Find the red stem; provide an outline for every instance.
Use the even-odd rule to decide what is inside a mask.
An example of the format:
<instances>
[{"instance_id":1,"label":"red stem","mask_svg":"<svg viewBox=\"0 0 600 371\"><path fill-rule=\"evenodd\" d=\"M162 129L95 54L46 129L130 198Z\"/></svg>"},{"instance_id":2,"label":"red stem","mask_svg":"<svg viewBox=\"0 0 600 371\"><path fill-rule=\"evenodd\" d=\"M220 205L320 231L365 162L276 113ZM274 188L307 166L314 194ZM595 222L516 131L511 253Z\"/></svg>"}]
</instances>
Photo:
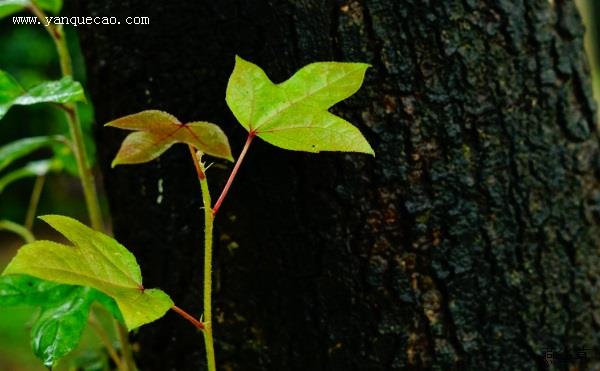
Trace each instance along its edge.
<instances>
[{"instance_id":1,"label":"red stem","mask_svg":"<svg viewBox=\"0 0 600 371\"><path fill-rule=\"evenodd\" d=\"M256 134L254 131L250 131L242 151L234 167L224 188L218 199L214 205L212 211L213 217L216 215L233 182L234 179L245 157L251 143Z\"/></svg>"},{"instance_id":2,"label":"red stem","mask_svg":"<svg viewBox=\"0 0 600 371\"><path fill-rule=\"evenodd\" d=\"M203 323L197 320L192 316L180 308L174 305L171 308L171 309L189 321L197 328L201 330L202 330L206 329Z\"/></svg>"}]
</instances>

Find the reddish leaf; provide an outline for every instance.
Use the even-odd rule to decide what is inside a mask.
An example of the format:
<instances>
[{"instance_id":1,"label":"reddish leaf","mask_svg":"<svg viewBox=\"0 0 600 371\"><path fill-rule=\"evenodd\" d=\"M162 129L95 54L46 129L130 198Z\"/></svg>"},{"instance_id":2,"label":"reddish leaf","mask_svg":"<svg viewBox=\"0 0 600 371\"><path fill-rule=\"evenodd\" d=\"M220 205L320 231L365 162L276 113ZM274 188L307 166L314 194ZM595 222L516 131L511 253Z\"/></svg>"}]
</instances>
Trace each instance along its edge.
<instances>
[{"instance_id":1,"label":"reddish leaf","mask_svg":"<svg viewBox=\"0 0 600 371\"><path fill-rule=\"evenodd\" d=\"M192 145L204 153L229 160L233 160L227 138L223 131L216 125L208 122L194 122L187 124L182 124L177 118L163 111L149 110L123 117L108 123L107 126L136 131L128 136L124 140L118 153L113 161L112 166L123 164L134 164L147 162L155 159L176 143L183 143Z\"/></svg>"}]
</instances>

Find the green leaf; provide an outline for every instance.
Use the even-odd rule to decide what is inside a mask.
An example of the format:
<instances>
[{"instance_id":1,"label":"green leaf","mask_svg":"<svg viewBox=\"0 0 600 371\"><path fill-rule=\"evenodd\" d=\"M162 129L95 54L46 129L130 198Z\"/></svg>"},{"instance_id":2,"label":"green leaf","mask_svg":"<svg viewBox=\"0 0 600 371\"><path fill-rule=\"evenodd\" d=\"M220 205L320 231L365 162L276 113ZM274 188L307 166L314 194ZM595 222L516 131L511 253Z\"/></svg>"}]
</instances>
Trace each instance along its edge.
<instances>
[{"instance_id":1,"label":"green leaf","mask_svg":"<svg viewBox=\"0 0 600 371\"><path fill-rule=\"evenodd\" d=\"M127 326L130 330L160 318L174 304L168 296L159 289L147 289L143 287L140 269L133 255L115 240L106 235L91 229L71 218L55 215L40 217L74 244L70 246L49 241L37 241L23 246L5 269L4 274L25 274L65 284L88 286L97 289L115 300Z\"/></svg>"},{"instance_id":2,"label":"green leaf","mask_svg":"<svg viewBox=\"0 0 600 371\"><path fill-rule=\"evenodd\" d=\"M136 164L150 161L158 157L176 143L184 143L192 145L204 153L213 156L233 161L227 137L217 125L207 122L194 122L183 124L175 117L165 112L156 110L148 110L120 118L106 124L106 126L136 131L125 138L120 149L112 163L112 167L122 164Z\"/></svg>"},{"instance_id":3,"label":"green leaf","mask_svg":"<svg viewBox=\"0 0 600 371\"><path fill-rule=\"evenodd\" d=\"M39 306L45 306L50 307L61 303L64 297L71 293L75 286L65 285L39 279L34 277L23 275L8 275L0 277L0 307L4 307L20 305Z\"/></svg>"},{"instance_id":4,"label":"green leaf","mask_svg":"<svg viewBox=\"0 0 600 371\"><path fill-rule=\"evenodd\" d=\"M30 162L23 167L10 172L1 177L0 178L0 193L2 193L6 187L15 182L22 179L32 177L42 176L47 174L53 171L58 171L60 168L60 163L51 159L49 160L44 160L34 161Z\"/></svg>"},{"instance_id":5,"label":"green leaf","mask_svg":"<svg viewBox=\"0 0 600 371\"><path fill-rule=\"evenodd\" d=\"M330 151L340 151L361 152L374 155L372 148L357 128L343 119L329 112L328 109L336 103L353 95L361 87L368 64L358 63L322 62L307 65L285 82L275 85L259 67L236 56L236 64L227 86L226 99L228 105L239 122L251 133L274 145L285 149L311 152Z\"/></svg>"},{"instance_id":6,"label":"green leaf","mask_svg":"<svg viewBox=\"0 0 600 371\"><path fill-rule=\"evenodd\" d=\"M5 275L0 278L0 307L4 307L24 305L34 306L43 308L41 314L33 326L32 331L32 346L36 355L49 367L76 347L80 340L82 332L87 324L88 314L93 303L97 302L104 306L116 319L123 321L122 316L114 300L102 293L89 287L60 284L25 275Z\"/></svg>"},{"instance_id":7,"label":"green leaf","mask_svg":"<svg viewBox=\"0 0 600 371\"><path fill-rule=\"evenodd\" d=\"M60 144L59 144L52 147L53 153L53 157L56 161L60 163L61 170L63 170L67 173L75 177L79 176L77 164L76 160L75 155L69 146ZM93 161L88 156L88 160ZM87 151L87 144L86 149Z\"/></svg>"},{"instance_id":8,"label":"green leaf","mask_svg":"<svg viewBox=\"0 0 600 371\"><path fill-rule=\"evenodd\" d=\"M0 19L25 9L31 2L28 0L0 0ZM63 2L62 0L34 0L35 3L41 8L54 14L58 14L62 8Z\"/></svg>"},{"instance_id":9,"label":"green leaf","mask_svg":"<svg viewBox=\"0 0 600 371\"><path fill-rule=\"evenodd\" d=\"M44 280L31 276L19 274L13 274L0 276L0 307L5 307L21 305L38 306L48 308L62 304L67 296L74 291L80 291L87 288L81 286L69 285ZM86 290L86 295L100 303L117 319L123 321L123 318L115 301L109 297L96 290Z\"/></svg>"},{"instance_id":10,"label":"green leaf","mask_svg":"<svg viewBox=\"0 0 600 371\"><path fill-rule=\"evenodd\" d=\"M27 5L29 3L28 0L0 0L0 19L23 10Z\"/></svg>"},{"instance_id":11,"label":"green leaf","mask_svg":"<svg viewBox=\"0 0 600 371\"><path fill-rule=\"evenodd\" d=\"M28 90L26 94L17 97L14 104L23 105L29 105L46 102L59 103L64 103L80 101L85 101L85 97L83 89L80 83L73 80L71 77L67 76L62 78L61 80L44 82L35 86Z\"/></svg>"},{"instance_id":12,"label":"green leaf","mask_svg":"<svg viewBox=\"0 0 600 371\"><path fill-rule=\"evenodd\" d=\"M0 70L0 118L2 118L13 105L30 105L40 103L64 103L80 101L84 101L85 97L82 86L70 77L64 77L60 80L44 82L33 87L27 91L20 86L7 72Z\"/></svg>"},{"instance_id":13,"label":"green leaf","mask_svg":"<svg viewBox=\"0 0 600 371\"><path fill-rule=\"evenodd\" d=\"M5 146L0 147L0 171L1 171L13 162L18 159L28 155L37 150L45 147L57 145L57 143L64 143L64 138L60 136L41 136L37 137L33 137L21 139L4 145ZM64 144L60 147L65 147Z\"/></svg>"},{"instance_id":14,"label":"green leaf","mask_svg":"<svg viewBox=\"0 0 600 371\"><path fill-rule=\"evenodd\" d=\"M0 118L3 117L14 101L16 99L23 94L25 94L24 90L12 76L6 72L0 69Z\"/></svg>"},{"instance_id":15,"label":"green leaf","mask_svg":"<svg viewBox=\"0 0 600 371\"><path fill-rule=\"evenodd\" d=\"M54 14L58 14L62 8L63 4L63 0L34 0L35 3L43 9L48 11Z\"/></svg>"},{"instance_id":16,"label":"green leaf","mask_svg":"<svg viewBox=\"0 0 600 371\"><path fill-rule=\"evenodd\" d=\"M43 362L46 366L51 367L60 359L76 348L81 338L83 331L86 326L89 313L91 306L99 295L106 296L93 289L86 287L75 286L76 289L72 290L69 294L63 297L63 302L59 305L44 309L36 322L32 328L32 347L35 353Z\"/></svg>"}]
</instances>

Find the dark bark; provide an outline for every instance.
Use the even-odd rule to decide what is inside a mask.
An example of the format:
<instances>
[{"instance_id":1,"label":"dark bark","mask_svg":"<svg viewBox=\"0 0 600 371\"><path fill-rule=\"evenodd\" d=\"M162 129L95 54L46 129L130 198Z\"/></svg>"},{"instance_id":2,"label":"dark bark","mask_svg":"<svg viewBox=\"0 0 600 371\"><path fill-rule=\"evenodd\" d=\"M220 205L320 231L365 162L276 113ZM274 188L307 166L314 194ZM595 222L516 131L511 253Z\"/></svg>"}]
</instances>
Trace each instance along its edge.
<instances>
[{"instance_id":1,"label":"dark bark","mask_svg":"<svg viewBox=\"0 0 600 371\"><path fill-rule=\"evenodd\" d=\"M151 26L81 27L90 87L98 124L148 108L167 110L183 120L209 120L222 124L238 154L246 135L225 106L224 92L236 53L262 66L275 81L281 81L304 64L318 60L364 61L372 64L363 90L334 110L359 126L378 154L375 159L363 155L330 153L317 155L285 152L257 140L217 220L215 286L217 357L222 370L266 370L543 369L543 349L588 349L588 357L600 356L599 275L600 166L595 115L582 44L583 29L574 4L560 0L519 1L323 0L244 0L194 1L89 0L80 2L83 15L150 16ZM199 189L185 148L172 149L159 160L143 166L108 168L125 132L98 128L98 147L117 238L135 252L142 266L147 287L161 287L171 294L178 305L201 314L201 218ZM134 337L138 343L141 370L195 370L203 365L202 336L175 314L142 328ZM231 165L219 163L208 172L216 198Z\"/></svg>"}]
</instances>

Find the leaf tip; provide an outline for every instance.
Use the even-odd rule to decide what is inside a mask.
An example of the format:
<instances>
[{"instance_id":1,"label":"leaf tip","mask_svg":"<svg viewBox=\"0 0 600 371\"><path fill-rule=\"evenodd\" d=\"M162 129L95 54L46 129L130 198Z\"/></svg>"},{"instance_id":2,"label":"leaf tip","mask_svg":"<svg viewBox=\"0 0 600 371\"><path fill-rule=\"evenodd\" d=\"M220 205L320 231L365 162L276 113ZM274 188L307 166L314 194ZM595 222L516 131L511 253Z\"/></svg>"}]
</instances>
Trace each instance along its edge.
<instances>
[{"instance_id":1,"label":"leaf tip","mask_svg":"<svg viewBox=\"0 0 600 371\"><path fill-rule=\"evenodd\" d=\"M253 65L253 63L247 60L236 54L235 59L235 67L242 67L245 65Z\"/></svg>"},{"instance_id":2,"label":"leaf tip","mask_svg":"<svg viewBox=\"0 0 600 371\"><path fill-rule=\"evenodd\" d=\"M360 149L359 149L356 151L362 153L376 157L374 149L372 147L368 141L363 136L363 139L364 143L362 144Z\"/></svg>"},{"instance_id":3,"label":"leaf tip","mask_svg":"<svg viewBox=\"0 0 600 371\"><path fill-rule=\"evenodd\" d=\"M52 221L58 218L62 218L62 216L54 214L45 214L47 215L43 215L36 217L39 219L49 224L51 224Z\"/></svg>"}]
</instances>

